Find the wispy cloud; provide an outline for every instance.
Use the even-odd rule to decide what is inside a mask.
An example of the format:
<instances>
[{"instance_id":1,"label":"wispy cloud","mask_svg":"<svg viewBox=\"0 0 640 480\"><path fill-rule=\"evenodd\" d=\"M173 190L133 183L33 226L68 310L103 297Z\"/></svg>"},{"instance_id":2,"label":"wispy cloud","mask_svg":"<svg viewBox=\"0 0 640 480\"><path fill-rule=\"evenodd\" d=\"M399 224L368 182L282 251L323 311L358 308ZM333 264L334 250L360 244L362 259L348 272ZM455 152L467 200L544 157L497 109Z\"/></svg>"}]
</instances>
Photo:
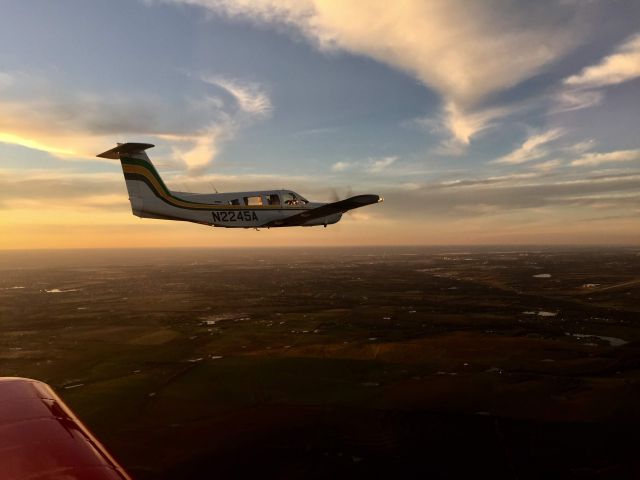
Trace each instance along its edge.
<instances>
[{"instance_id":1,"label":"wispy cloud","mask_svg":"<svg viewBox=\"0 0 640 480\"><path fill-rule=\"evenodd\" d=\"M578 3L542 1L538 2L522 2L497 8L491 3L448 0L389 2L385 0L373 0L364 3L356 0L309 0L291 1L269 0L159 0L168 3L198 5L214 13L247 19L257 23L291 27L311 41L321 51L342 50L368 57L407 73L440 94L443 100L444 124L456 141L463 145L468 144L473 135L482 130L502 112L478 109L480 102L492 94L508 89L533 76L576 46L582 37L581 15L585 9Z\"/></svg>"},{"instance_id":2,"label":"wispy cloud","mask_svg":"<svg viewBox=\"0 0 640 480\"><path fill-rule=\"evenodd\" d=\"M0 98L0 142L18 145L47 152L55 157L69 159L93 159L100 149L112 148L114 141L144 137L152 141L156 138L168 142L177 163L194 172L200 171L211 163L220 150L222 143L234 137L237 131L255 120L269 117L272 107L269 97L256 83L226 80L220 77L211 77L206 83L213 84L227 92L232 99L225 101L211 94L198 99L187 98L177 105L159 97L109 93L71 92L61 96L49 96L45 93L53 87L40 81L30 85L31 96L27 99L10 95L14 82L6 82L5 95ZM25 83L30 79L23 74Z\"/></svg>"},{"instance_id":3,"label":"wispy cloud","mask_svg":"<svg viewBox=\"0 0 640 480\"><path fill-rule=\"evenodd\" d=\"M372 174L378 174L385 171L398 160L398 156L386 156L388 157L374 158L370 158L364 161L359 161L347 162L341 161L334 163L331 167L331 171L336 173L345 172L349 170L357 170L360 172L364 172Z\"/></svg>"},{"instance_id":4,"label":"wispy cloud","mask_svg":"<svg viewBox=\"0 0 640 480\"><path fill-rule=\"evenodd\" d=\"M564 150L570 153L575 154L581 154L586 152L590 150L594 147L596 143L594 139L587 139L564 148Z\"/></svg>"},{"instance_id":5,"label":"wispy cloud","mask_svg":"<svg viewBox=\"0 0 640 480\"><path fill-rule=\"evenodd\" d=\"M532 172L525 172L506 175L494 176L490 176L482 178L460 178L453 180L442 181L442 182L432 185L431 188L455 188L476 187L500 184L507 185L505 184L512 185L518 183L524 180L528 181L539 177L539 174Z\"/></svg>"},{"instance_id":6,"label":"wispy cloud","mask_svg":"<svg viewBox=\"0 0 640 480\"><path fill-rule=\"evenodd\" d=\"M532 165L529 167L532 169L538 171L547 173L555 170L559 167L563 165L563 161L556 159L550 160Z\"/></svg>"},{"instance_id":7,"label":"wispy cloud","mask_svg":"<svg viewBox=\"0 0 640 480\"><path fill-rule=\"evenodd\" d=\"M578 73L565 78L562 83L563 87L555 96L555 104L549 113L560 113L598 106L603 102L605 95L602 89L608 86L614 85L633 80L640 77L640 34L635 34L622 43L613 53L605 57L597 64L585 67Z\"/></svg>"},{"instance_id":8,"label":"wispy cloud","mask_svg":"<svg viewBox=\"0 0 640 480\"><path fill-rule=\"evenodd\" d=\"M395 156L389 156L391 157L386 157L378 159L371 159L368 167L368 171L372 173L379 173L385 170L393 164L399 158Z\"/></svg>"},{"instance_id":9,"label":"wispy cloud","mask_svg":"<svg viewBox=\"0 0 640 480\"><path fill-rule=\"evenodd\" d=\"M0 142L15 144L47 152L59 158L93 158L100 148L110 148L116 140L131 137L172 135L176 136L191 135L199 135L206 121L206 115L191 110L185 104L180 115L176 116L175 111L170 105L160 100L151 98L129 98L117 95L69 94L65 97L47 98L35 91L33 98L26 100L0 100Z\"/></svg>"},{"instance_id":10,"label":"wispy cloud","mask_svg":"<svg viewBox=\"0 0 640 480\"><path fill-rule=\"evenodd\" d=\"M564 132L560 129L556 128L540 133L528 137L522 145L510 153L489 163L502 164L520 164L541 158L547 155L548 151L544 147L549 143L559 138Z\"/></svg>"},{"instance_id":11,"label":"wispy cloud","mask_svg":"<svg viewBox=\"0 0 640 480\"><path fill-rule=\"evenodd\" d=\"M65 170L35 170L27 171L20 169L0 169L0 183L4 186L0 191L0 208L14 207L19 208L27 204L43 207L47 205L65 205L75 208L81 208L110 203L114 204L119 203L126 205L127 199L121 174L116 172L112 173L84 173ZM114 194L120 193L119 200Z\"/></svg>"},{"instance_id":12,"label":"wispy cloud","mask_svg":"<svg viewBox=\"0 0 640 480\"><path fill-rule=\"evenodd\" d=\"M353 167L353 163L340 161L335 163L331 166L331 171L336 172L343 172Z\"/></svg>"},{"instance_id":13,"label":"wispy cloud","mask_svg":"<svg viewBox=\"0 0 640 480\"><path fill-rule=\"evenodd\" d=\"M423 217L428 216L452 218L469 218L478 215L500 215L510 212L517 212L518 217L525 217L540 208L549 208L548 213L556 214L566 208L579 208L578 212L583 212L584 208L599 204L606 198L611 207L625 212L631 207L630 200L638 198L638 188L640 188L640 170L633 174L593 176L573 178L569 176L548 175L537 172L529 172L510 175L469 178L461 178L451 181L425 184L418 188L409 190L399 187L386 195L394 201L387 206L397 215ZM421 205L420 209L416 210L415 205Z\"/></svg>"},{"instance_id":14,"label":"wispy cloud","mask_svg":"<svg viewBox=\"0 0 640 480\"><path fill-rule=\"evenodd\" d=\"M269 97L261 85L255 82L250 82L218 76L207 76L203 77L203 81L221 88L228 92L235 100L242 111L248 114L258 117L266 117L270 115L273 107Z\"/></svg>"},{"instance_id":15,"label":"wispy cloud","mask_svg":"<svg viewBox=\"0 0 640 480\"><path fill-rule=\"evenodd\" d=\"M433 151L433 153L449 156L459 156L466 153L471 141L496 125L505 118L527 108L527 104L513 104L508 106L492 107L462 107L453 102L447 102L442 108L441 112L434 117L423 117L415 119L412 123L424 128L431 132L445 137Z\"/></svg>"},{"instance_id":16,"label":"wispy cloud","mask_svg":"<svg viewBox=\"0 0 640 480\"><path fill-rule=\"evenodd\" d=\"M202 81L225 91L233 100L234 108L228 107L224 101L214 96L207 96L198 105L200 109L213 109L216 113L211 121L195 134L177 135L166 135L161 138L173 141L171 149L174 160L185 165L191 173L202 174L203 170L211 164L218 154L222 144L234 138L239 130L260 119L268 118L271 114L273 107L270 98L260 84L236 79L232 79L217 75L201 76Z\"/></svg>"},{"instance_id":17,"label":"wispy cloud","mask_svg":"<svg viewBox=\"0 0 640 480\"><path fill-rule=\"evenodd\" d=\"M640 77L640 34L635 34L617 48L614 53L603 58L601 62L595 65L584 68L580 73L571 76L563 80L565 84L573 87L590 88L594 88L617 84L635 79Z\"/></svg>"},{"instance_id":18,"label":"wispy cloud","mask_svg":"<svg viewBox=\"0 0 640 480\"><path fill-rule=\"evenodd\" d=\"M619 162L626 162L640 160L640 150L637 149L633 150L624 150L601 153L588 153L577 159L571 162L571 166L596 166L601 164L605 164Z\"/></svg>"},{"instance_id":19,"label":"wispy cloud","mask_svg":"<svg viewBox=\"0 0 640 480\"><path fill-rule=\"evenodd\" d=\"M601 104L604 98L604 94L600 91L580 90L563 90L557 93L554 98L554 105L551 109L550 113L559 113L583 109L595 106Z\"/></svg>"},{"instance_id":20,"label":"wispy cloud","mask_svg":"<svg viewBox=\"0 0 640 480\"><path fill-rule=\"evenodd\" d=\"M336 132L339 129L336 127L321 127L319 128L314 128L302 130L293 134L294 136L301 137L308 137L319 136Z\"/></svg>"},{"instance_id":21,"label":"wispy cloud","mask_svg":"<svg viewBox=\"0 0 640 480\"><path fill-rule=\"evenodd\" d=\"M26 100L17 99L13 100L0 99L0 142L20 145L29 148L45 151L57 157L66 158L90 157L95 154L95 149L107 146L97 138L119 134L113 127L122 118L120 134L127 131L145 134L164 127L153 121L162 117L160 109L152 110L141 98L136 102L123 102L122 98L115 98L105 95L101 98L85 95L69 95L65 98L48 98L38 92L34 92L33 98ZM112 138L109 144L114 143Z\"/></svg>"},{"instance_id":22,"label":"wispy cloud","mask_svg":"<svg viewBox=\"0 0 640 480\"><path fill-rule=\"evenodd\" d=\"M459 145L468 146L472 137L492 126L496 120L512 113L513 109L505 108L491 108L475 110L465 110L453 102L449 102L444 106L442 123L451 134L453 140Z\"/></svg>"},{"instance_id":23,"label":"wispy cloud","mask_svg":"<svg viewBox=\"0 0 640 480\"><path fill-rule=\"evenodd\" d=\"M230 119L224 121L212 123L196 134L176 135L172 134L158 135L161 139L169 142L173 160L175 164L183 166L191 173L201 174L206 167L208 167L218 154L222 143L232 138L235 133L236 127Z\"/></svg>"}]
</instances>

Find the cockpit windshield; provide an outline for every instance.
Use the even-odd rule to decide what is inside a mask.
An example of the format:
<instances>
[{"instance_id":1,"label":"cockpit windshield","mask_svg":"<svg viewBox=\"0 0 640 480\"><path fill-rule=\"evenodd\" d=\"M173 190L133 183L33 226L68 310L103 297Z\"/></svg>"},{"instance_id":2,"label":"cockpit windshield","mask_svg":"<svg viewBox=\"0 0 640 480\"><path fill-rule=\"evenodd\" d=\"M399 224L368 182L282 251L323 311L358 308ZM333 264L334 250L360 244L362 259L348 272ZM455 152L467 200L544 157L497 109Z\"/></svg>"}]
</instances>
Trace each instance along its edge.
<instances>
[{"instance_id":1,"label":"cockpit windshield","mask_svg":"<svg viewBox=\"0 0 640 480\"><path fill-rule=\"evenodd\" d=\"M291 192L285 192L282 196L284 205L304 205L308 203L308 200L298 194Z\"/></svg>"}]
</instances>

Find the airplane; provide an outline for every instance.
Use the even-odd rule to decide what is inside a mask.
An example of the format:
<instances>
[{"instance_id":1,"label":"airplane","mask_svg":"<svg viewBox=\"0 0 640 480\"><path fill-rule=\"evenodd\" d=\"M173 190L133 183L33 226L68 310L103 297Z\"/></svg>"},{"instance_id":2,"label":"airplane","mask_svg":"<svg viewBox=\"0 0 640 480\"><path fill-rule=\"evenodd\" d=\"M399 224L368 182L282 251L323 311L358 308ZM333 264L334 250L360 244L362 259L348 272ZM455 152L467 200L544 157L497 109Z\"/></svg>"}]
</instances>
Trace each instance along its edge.
<instances>
[{"instance_id":1,"label":"airplane","mask_svg":"<svg viewBox=\"0 0 640 480\"><path fill-rule=\"evenodd\" d=\"M331 203L310 202L302 196L290 190L273 190L207 194L172 191L167 187L145 151L155 145L143 143L121 143L114 148L100 154L96 157L120 160L122 166L133 214L138 217L145 218L186 221L210 226L230 228L267 228L301 226L325 226L337 223L346 211L384 201L381 196L371 194L353 196L349 198Z\"/></svg>"}]
</instances>

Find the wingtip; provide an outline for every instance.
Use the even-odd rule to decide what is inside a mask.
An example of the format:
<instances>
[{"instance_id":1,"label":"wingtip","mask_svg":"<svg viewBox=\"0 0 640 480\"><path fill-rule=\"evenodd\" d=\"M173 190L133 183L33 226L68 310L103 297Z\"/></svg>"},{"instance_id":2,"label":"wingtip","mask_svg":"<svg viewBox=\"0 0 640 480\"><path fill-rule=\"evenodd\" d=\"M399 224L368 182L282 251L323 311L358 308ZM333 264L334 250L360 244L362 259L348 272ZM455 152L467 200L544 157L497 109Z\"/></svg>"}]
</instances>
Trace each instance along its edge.
<instances>
[{"instance_id":1,"label":"wingtip","mask_svg":"<svg viewBox=\"0 0 640 480\"><path fill-rule=\"evenodd\" d=\"M362 206L370 205L372 204L384 202L384 198L381 196L373 194L365 194L363 195L359 195L352 197L348 199Z\"/></svg>"}]
</instances>

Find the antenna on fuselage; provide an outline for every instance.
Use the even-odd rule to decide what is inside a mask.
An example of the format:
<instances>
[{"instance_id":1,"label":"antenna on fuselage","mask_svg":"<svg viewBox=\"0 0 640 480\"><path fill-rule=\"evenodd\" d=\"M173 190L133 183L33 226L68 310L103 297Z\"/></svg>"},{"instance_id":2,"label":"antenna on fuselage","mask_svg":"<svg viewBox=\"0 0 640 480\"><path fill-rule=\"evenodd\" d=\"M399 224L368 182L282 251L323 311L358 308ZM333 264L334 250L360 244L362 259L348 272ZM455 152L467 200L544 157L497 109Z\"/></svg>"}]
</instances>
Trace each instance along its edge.
<instances>
[{"instance_id":1,"label":"antenna on fuselage","mask_svg":"<svg viewBox=\"0 0 640 480\"><path fill-rule=\"evenodd\" d=\"M219 193L218 191L211 181L209 183L214 192L217 194Z\"/></svg>"}]
</instances>

